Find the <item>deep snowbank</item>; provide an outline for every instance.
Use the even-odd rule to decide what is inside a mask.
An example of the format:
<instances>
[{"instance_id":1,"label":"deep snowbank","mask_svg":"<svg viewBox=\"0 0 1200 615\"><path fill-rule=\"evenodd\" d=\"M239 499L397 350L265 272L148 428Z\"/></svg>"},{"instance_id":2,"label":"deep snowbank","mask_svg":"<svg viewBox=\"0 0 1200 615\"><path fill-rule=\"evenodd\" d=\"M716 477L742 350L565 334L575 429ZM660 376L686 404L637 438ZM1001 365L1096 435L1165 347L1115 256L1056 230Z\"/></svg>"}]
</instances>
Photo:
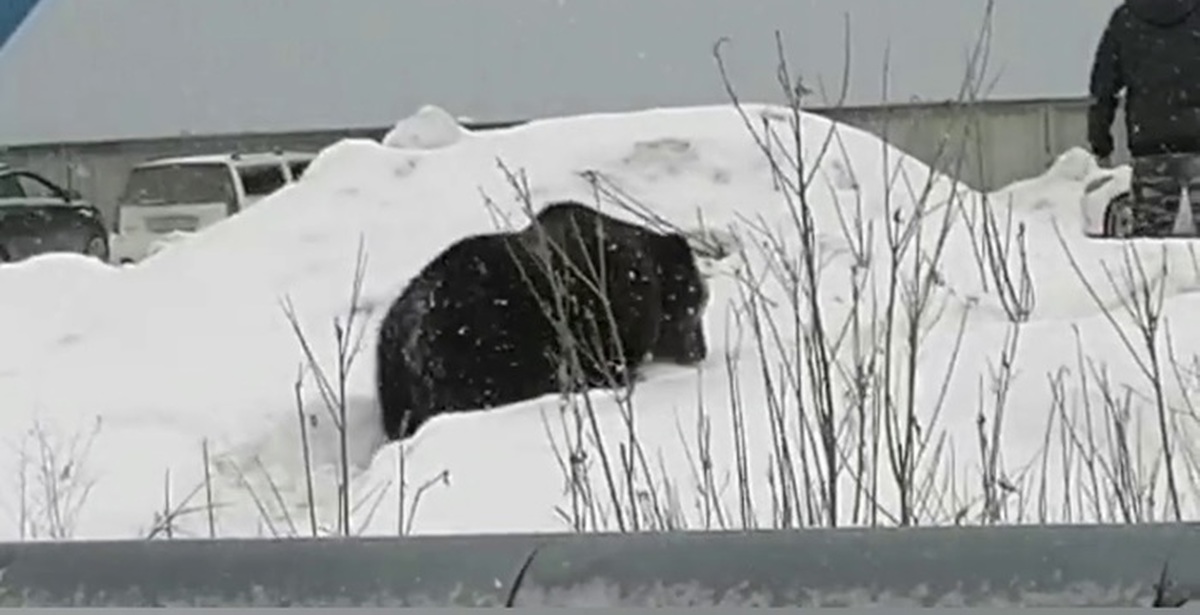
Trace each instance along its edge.
<instances>
[{"instance_id":1,"label":"deep snowbank","mask_svg":"<svg viewBox=\"0 0 1200 615\"><path fill-rule=\"evenodd\" d=\"M5 340L5 352L0 353L0 375L4 374L8 365L28 359L29 353L35 352L60 336L69 323L63 321L64 315L80 308L89 309L108 300L102 283L111 280L116 268L89 257L71 253L51 253L27 259L16 263L0 264L0 340Z\"/></svg>"},{"instance_id":2,"label":"deep snowbank","mask_svg":"<svg viewBox=\"0 0 1200 615\"><path fill-rule=\"evenodd\" d=\"M64 433L90 429L97 414L104 420L83 472L97 479L73 531L80 537L121 536L147 531L164 502L164 477L169 472L173 503L203 508L202 441L215 462L213 483L221 536L267 533L259 509L286 500L297 507L271 517L275 533L307 532L306 493L294 387L304 356L280 302L287 297L322 366L335 372L333 320L349 313L356 251L361 240L367 259L359 317L366 343L348 378L348 426L357 520L369 533L393 533L422 482L447 472L450 480L424 492L413 528L420 533L562 530L570 500L549 432L561 448L566 430L555 399L534 400L497 411L438 418L405 449L406 503L396 491L399 446L382 447L372 389L374 327L387 303L428 259L462 235L493 230L497 221L481 195L520 224L520 204L497 161L527 177L535 203L568 197L593 202L598 187L627 194L684 230L721 229L739 236L747 255L712 264L712 303L707 317L711 356L700 371L657 366L635 397L639 436L657 480L671 479L681 513L694 523L696 432L701 407L711 425L711 457L719 483L736 467L731 390L744 410L750 486L760 523L770 523L773 483L772 398L796 421L795 398L772 393L762 374L782 376L780 360L793 356L791 293L770 274L772 248L798 249L794 218L779 184L794 180L794 171L777 178L751 135L765 116L775 130L788 131L786 114L770 107L748 107L751 128L728 106L550 119L479 135L448 129L443 114L431 108L399 124L384 143L348 139L324 150L301 180L240 214L115 275L95 276L90 289L104 300L63 302L56 335L7 332L27 352L0 365L1 430L22 434L36 418ZM861 450L850 438L863 422L849 386L853 363L886 365L880 319L891 290L903 305L922 281L929 296L917 353L906 352L904 312L896 312L891 387L871 403L908 409L935 445L944 433L942 458L927 454L918 471L965 503L980 490L976 412L991 399L988 384L1011 326L981 257L981 208L999 212L998 225L1024 223L1029 275L1037 296L1013 360L1019 368L1006 401L1000 475L1027 488L1020 470L1041 452L1052 400L1046 377L1076 363L1075 325L1092 356L1102 358L1116 383L1139 380L1121 343L1073 274L1053 222L1080 265L1101 287L1099 263L1121 257L1121 246L1081 241L1074 221L1089 162L1070 152L1049 174L981 198L901 153L857 129L841 126L840 145L827 152L807 192L820 248L821 296L838 376L828 399L844 422L842 448ZM332 466L338 459L336 430L311 376L299 392L316 472L321 523L334 524ZM782 346L766 353L772 369L761 371L744 304L747 274L760 277L761 314L776 322ZM931 211L902 257L897 285L889 282L887 219L911 220L918 200ZM1197 278L1180 268L1187 250L1139 246L1147 261L1168 259L1168 295L1190 291ZM597 395L598 424L612 446L628 438L613 401ZM806 160L812 164L832 124L822 117L804 115ZM878 500L894 513L897 491L881 454ZM0 451L0 465L15 485L20 459L17 445ZM178 527L206 533L205 514L192 513L175 520ZM954 504L925 504L921 517L947 520ZM736 518L738 494L732 486L716 496ZM1180 324L1180 348L1200 343ZM1191 309L1190 299L1176 298L1168 313ZM36 304L10 303L23 314L40 311ZM839 508L847 516L855 498L845 496ZM0 525L0 532L16 535L16 523ZM843 474L843 494L858 488ZM1138 442L1154 444L1150 428ZM937 262L915 274L917 262ZM0 269L0 292L10 297ZM1052 471L1059 458L1044 454Z\"/></svg>"}]
</instances>

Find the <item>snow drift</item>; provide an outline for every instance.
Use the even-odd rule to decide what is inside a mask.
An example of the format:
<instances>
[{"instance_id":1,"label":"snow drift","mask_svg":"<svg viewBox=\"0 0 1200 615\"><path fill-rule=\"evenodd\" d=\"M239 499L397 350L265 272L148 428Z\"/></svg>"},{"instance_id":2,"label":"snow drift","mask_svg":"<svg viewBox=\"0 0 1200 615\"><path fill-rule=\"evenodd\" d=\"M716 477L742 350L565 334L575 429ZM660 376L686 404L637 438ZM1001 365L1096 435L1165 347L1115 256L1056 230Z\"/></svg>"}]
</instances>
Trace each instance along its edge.
<instances>
[{"instance_id":1,"label":"snow drift","mask_svg":"<svg viewBox=\"0 0 1200 615\"><path fill-rule=\"evenodd\" d=\"M1158 404L1116 326L1128 325L1120 309L1124 286L1108 284L1103 273L1134 252L1163 294L1179 363L1200 340L1200 330L1174 315L1189 310L1198 277L1186 244L1086 242L1078 236L1078 199L1094 167L1081 151L1067 152L1046 175L981 196L860 130L803 113L805 204L811 212L827 379L814 379L806 350L817 326L808 301L789 281L806 277L795 187L800 172L787 164L789 138L766 139L762 127L787 134L790 114L779 108L712 106L550 119L488 133L468 133L432 106L399 123L383 141L345 140L324 150L299 182L135 266L80 275L88 300L61 300L64 283L42 275L46 290L11 290L34 281L34 269L0 268L7 352L0 361L0 423L11 444L0 451L9 493L26 493L26 506L8 497L4 538L58 533L92 538L148 535L169 521L176 532L208 535L207 492L215 501L214 532L221 536L309 533L311 500L323 532L335 525L338 431L286 314L289 308L325 373L336 373L335 323L355 314L364 343L348 376L345 408L356 533L553 531L577 525L700 527L816 523L832 505L841 523L895 522L912 514L927 524L966 518L1028 519L1039 493L1044 518L1078 520L1085 500L1069 487L1082 471L1065 429L1093 416L1102 449L1117 415L1126 416L1135 465L1159 458L1155 408L1186 409L1191 388L1183 375ZM713 295L707 317L710 357L699 369L655 366L632 398L640 460L621 471L620 444L631 442L619 402L605 392L591 396L617 484L633 476L635 485L610 490L596 443L580 445L593 514L580 513L580 491L565 485L574 418L553 395L489 412L439 417L403 446L383 444L372 387L374 326L410 277L442 248L464 235L495 230L503 217L522 225L522 203L506 170L527 184L532 202L618 195L699 238L718 238L724 258L706 258ZM67 448L73 434L96 434L85 459L73 448L70 479L35 489L55 474L36 452ZM67 529L28 519L56 505L38 492L81 490L91 485ZM1145 469L1135 491L1163 506L1163 480ZM350 304L359 245L366 256L360 301ZM1121 412L1104 412L1125 383L1138 392ZM22 331L51 296L59 317ZM601 198L605 212L636 221L633 213ZM907 460L887 452L907 445ZM315 484L308 494L306 456ZM1076 270L1096 287L1089 295Z\"/></svg>"}]
</instances>

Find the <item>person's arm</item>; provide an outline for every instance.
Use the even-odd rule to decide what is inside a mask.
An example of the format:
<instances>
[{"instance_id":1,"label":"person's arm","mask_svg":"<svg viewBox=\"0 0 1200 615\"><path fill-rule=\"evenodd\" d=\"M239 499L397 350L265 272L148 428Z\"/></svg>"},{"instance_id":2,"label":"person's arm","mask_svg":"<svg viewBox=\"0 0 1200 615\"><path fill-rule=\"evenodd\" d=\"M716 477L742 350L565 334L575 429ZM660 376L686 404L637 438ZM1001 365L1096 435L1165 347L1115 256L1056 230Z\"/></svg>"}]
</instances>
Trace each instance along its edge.
<instances>
[{"instance_id":1,"label":"person's arm","mask_svg":"<svg viewBox=\"0 0 1200 615\"><path fill-rule=\"evenodd\" d=\"M1120 65L1120 51L1117 34L1118 22L1122 16L1123 7L1119 7L1113 13L1101 36L1095 54L1091 71L1089 88L1090 102L1088 113L1088 141L1093 154L1098 158L1105 159L1110 156L1114 148L1111 128L1115 115L1118 94L1125 86Z\"/></svg>"}]
</instances>

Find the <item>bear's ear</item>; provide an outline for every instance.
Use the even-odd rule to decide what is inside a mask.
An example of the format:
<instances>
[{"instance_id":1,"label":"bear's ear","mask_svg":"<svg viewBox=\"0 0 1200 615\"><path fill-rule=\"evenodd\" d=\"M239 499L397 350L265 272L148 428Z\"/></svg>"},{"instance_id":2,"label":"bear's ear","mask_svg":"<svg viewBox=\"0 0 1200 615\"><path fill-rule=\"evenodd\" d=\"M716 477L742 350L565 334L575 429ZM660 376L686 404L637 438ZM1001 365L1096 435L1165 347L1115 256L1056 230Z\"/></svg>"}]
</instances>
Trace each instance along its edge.
<instances>
[{"instance_id":1,"label":"bear's ear","mask_svg":"<svg viewBox=\"0 0 1200 615\"><path fill-rule=\"evenodd\" d=\"M672 232L664 235L660 245L659 253L662 258L675 262L681 262L687 260L695 260L695 255L690 243L686 237L679 233Z\"/></svg>"}]
</instances>

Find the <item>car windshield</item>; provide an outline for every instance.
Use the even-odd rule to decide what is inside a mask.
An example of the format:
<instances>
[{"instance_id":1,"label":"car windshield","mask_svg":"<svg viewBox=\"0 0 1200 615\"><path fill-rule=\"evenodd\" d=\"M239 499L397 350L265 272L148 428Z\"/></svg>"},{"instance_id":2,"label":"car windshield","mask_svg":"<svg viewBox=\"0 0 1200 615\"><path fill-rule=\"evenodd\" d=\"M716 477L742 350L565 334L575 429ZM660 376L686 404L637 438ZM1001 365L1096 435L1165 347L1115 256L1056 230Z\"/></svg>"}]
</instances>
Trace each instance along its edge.
<instances>
[{"instance_id":1,"label":"car windshield","mask_svg":"<svg viewBox=\"0 0 1200 615\"><path fill-rule=\"evenodd\" d=\"M139 205L228 202L232 200L234 194L228 167L219 163L206 163L140 167L131 172L121 199L124 204Z\"/></svg>"}]
</instances>

